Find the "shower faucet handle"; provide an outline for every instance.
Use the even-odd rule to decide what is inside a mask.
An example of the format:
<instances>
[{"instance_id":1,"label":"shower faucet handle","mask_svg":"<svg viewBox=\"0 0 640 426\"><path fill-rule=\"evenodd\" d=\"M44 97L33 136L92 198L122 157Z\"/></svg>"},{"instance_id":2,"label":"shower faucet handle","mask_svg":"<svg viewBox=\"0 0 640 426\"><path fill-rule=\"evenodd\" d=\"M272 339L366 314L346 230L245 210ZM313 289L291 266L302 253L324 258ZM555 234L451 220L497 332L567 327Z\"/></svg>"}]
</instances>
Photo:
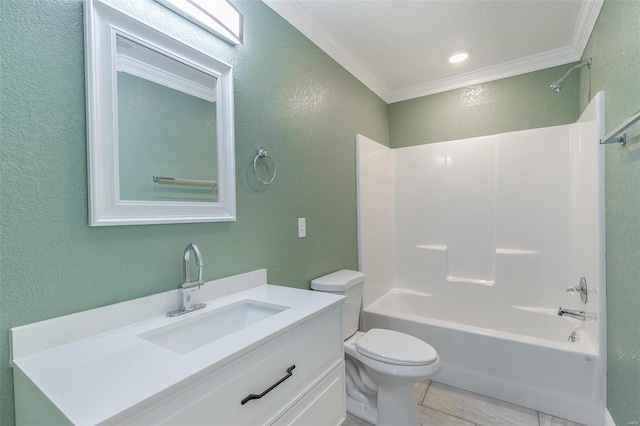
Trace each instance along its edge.
<instances>
[{"instance_id":1,"label":"shower faucet handle","mask_svg":"<svg viewBox=\"0 0 640 426\"><path fill-rule=\"evenodd\" d=\"M574 293L579 293L581 297L582 302L586 304L587 300L588 291L586 279L585 277L581 277L579 283L580 284L576 287L570 287L566 289L567 292Z\"/></svg>"}]
</instances>

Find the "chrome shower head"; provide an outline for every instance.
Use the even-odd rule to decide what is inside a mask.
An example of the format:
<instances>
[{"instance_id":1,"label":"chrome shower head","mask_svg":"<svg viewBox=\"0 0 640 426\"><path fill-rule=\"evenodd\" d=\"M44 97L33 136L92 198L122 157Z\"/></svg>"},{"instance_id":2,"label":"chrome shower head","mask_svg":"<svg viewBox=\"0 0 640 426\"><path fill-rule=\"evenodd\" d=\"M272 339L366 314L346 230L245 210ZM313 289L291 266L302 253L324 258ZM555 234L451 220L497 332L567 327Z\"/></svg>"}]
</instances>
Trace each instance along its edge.
<instances>
[{"instance_id":1,"label":"chrome shower head","mask_svg":"<svg viewBox=\"0 0 640 426\"><path fill-rule=\"evenodd\" d=\"M550 89L556 92L557 93L559 93L566 79L567 78L563 77L562 78L558 80L550 85Z\"/></svg>"},{"instance_id":2,"label":"chrome shower head","mask_svg":"<svg viewBox=\"0 0 640 426\"><path fill-rule=\"evenodd\" d=\"M567 71L560 79L550 85L550 89L557 93L559 93L566 79L570 73L576 69L586 66L587 66L589 69L592 63L592 59L590 57L587 61L574 66Z\"/></svg>"}]
</instances>

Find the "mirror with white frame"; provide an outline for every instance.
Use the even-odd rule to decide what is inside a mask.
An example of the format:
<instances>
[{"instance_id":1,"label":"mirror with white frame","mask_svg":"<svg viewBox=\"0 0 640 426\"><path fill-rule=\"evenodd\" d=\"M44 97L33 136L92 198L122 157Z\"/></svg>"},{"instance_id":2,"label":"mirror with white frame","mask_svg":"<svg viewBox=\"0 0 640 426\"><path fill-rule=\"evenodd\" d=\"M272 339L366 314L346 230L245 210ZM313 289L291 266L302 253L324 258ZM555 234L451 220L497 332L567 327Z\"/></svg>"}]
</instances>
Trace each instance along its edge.
<instances>
[{"instance_id":1,"label":"mirror with white frame","mask_svg":"<svg viewBox=\"0 0 640 426\"><path fill-rule=\"evenodd\" d=\"M85 17L89 182L89 222L93 226L228 221L235 221L235 180L232 71L231 66L157 29L149 26L100 0L86 0Z\"/></svg>"}]
</instances>

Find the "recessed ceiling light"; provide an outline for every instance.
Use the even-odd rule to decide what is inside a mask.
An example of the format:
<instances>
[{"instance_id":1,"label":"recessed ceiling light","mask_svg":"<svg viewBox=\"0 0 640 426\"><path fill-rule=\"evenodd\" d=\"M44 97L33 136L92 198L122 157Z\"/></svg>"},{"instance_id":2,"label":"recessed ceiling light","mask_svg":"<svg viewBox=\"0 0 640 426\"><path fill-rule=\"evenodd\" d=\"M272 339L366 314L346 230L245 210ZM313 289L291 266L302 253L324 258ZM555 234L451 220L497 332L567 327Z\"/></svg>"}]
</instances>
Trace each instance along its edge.
<instances>
[{"instance_id":1,"label":"recessed ceiling light","mask_svg":"<svg viewBox=\"0 0 640 426\"><path fill-rule=\"evenodd\" d=\"M460 51L456 51L449 55L448 60L451 63L459 63L464 61L468 58L470 54L470 50L464 50Z\"/></svg>"}]
</instances>

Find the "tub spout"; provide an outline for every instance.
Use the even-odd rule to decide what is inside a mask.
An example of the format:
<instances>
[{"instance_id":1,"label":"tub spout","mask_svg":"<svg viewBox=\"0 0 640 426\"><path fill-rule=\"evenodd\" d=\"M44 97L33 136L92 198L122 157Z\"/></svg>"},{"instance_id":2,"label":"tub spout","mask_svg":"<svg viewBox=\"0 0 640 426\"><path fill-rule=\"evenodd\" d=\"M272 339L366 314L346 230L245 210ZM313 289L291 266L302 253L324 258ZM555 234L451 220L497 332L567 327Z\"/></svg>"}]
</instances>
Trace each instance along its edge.
<instances>
[{"instance_id":1,"label":"tub spout","mask_svg":"<svg viewBox=\"0 0 640 426\"><path fill-rule=\"evenodd\" d=\"M558 315L561 316L570 316L568 317L579 319L583 321L586 319L586 315L585 311L577 310L567 309L560 307L559 307L558 311Z\"/></svg>"}]
</instances>

